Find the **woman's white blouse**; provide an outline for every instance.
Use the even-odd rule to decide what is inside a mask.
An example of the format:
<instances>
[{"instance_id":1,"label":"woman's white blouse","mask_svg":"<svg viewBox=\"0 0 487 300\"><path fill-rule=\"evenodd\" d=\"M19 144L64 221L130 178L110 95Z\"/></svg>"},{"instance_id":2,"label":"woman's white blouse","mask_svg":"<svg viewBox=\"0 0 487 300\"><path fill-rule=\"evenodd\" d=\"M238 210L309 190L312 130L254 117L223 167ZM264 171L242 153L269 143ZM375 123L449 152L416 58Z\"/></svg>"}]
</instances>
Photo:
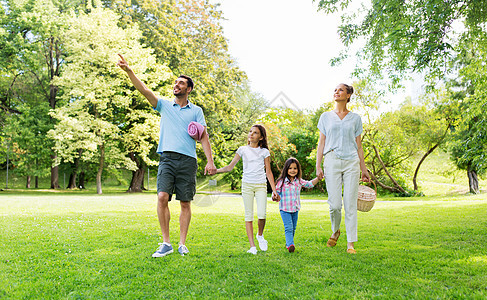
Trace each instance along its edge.
<instances>
[{"instance_id":1,"label":"woman's white blouse","mask_svg":"<svg viewBox=\"0 0 487 300\"><path fill-rule=\"evenodd\" d=\"M362 122L360 117L357 113L350 112L341 120L334 111L323 112L320 118L317 126L321 133L323 133L326 137L324 151L324 155L331 151L334 151L338 158L345 160L353 160L358 158L356 137L361 135L363 131Z\"/></svg>"}]
</instances>

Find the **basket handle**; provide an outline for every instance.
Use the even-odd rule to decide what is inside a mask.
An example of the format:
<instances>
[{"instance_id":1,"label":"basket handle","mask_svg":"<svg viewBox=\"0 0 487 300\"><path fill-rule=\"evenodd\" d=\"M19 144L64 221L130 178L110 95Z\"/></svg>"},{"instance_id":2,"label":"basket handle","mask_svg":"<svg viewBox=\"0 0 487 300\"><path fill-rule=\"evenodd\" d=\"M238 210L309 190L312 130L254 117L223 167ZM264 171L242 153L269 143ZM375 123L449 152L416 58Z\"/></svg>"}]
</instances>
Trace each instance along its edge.
<instances>
[{"instance_id":1,"label":"basket handle","mask_svg":"<svg viewBox=\"0 0 487 300\"><path fill-rule=\"evenodd\" d=\"M369 182L373 183L376 195L377 195L377 188L375 183L372 179L371 181L368 182L371 183ZM361 182L364 182L365 184L365 182L361 180Z\"/></svg>"}]
</instances>

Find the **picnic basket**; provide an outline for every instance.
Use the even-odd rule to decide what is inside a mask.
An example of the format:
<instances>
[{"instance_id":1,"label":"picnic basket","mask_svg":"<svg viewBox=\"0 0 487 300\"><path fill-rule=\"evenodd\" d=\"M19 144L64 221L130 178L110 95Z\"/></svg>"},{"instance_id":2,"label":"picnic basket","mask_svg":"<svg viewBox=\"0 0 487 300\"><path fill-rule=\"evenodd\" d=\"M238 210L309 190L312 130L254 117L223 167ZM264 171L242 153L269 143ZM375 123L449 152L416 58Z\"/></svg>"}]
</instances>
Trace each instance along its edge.
<instances>
[{"instance_id":1,"label":"picnic basket","mask_svg":"<svg viewBox=\"0 0 487 300\"><path fill-rule=\"evenodd\" d=\"M375 203L377 193L377 189L375 183L371 181L374 185L374 190L370 187L363 185L359 185L358 192L357 208L358 210L363 212L367 212L371 210Z\"/></svg>"}]
</instances>

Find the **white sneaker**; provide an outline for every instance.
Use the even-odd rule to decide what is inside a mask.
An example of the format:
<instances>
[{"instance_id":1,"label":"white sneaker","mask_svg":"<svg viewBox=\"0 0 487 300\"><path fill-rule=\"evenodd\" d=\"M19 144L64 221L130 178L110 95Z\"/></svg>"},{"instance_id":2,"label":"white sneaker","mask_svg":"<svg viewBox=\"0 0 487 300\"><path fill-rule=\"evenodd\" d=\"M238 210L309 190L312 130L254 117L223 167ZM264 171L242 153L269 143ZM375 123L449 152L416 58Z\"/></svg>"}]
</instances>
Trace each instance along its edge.
<instances>
[{"instance_id":1,"label":"white sneaker","mask_svg":"<svg viewBox=\"0 0 487 300\"><path fill-rule=\"evenodd\" d=\"M257 240L259 244L259 248L263 251L267 251L268 247L268 243L267 242L264 238L263 235L261 236L257 234L256 237Z\"/></svg>"},{"instance_id":2,"label":"white sneaker","mask_svg":"<svg viewBox=\"0 0 487 300\"><path fill-rule=\"evenodd\" d=\"M169 254L173 253L173 247L169 244L163 243L159 243L160 246L154 254L152 254L152 257L156 258L157 257L163 257Z\"/></svg>"},{"instance_id":3,"label":"white sneaker","mask_svg":"<svg viewBox=\"0 0 487 300\"><path fill-rule=\"evenodd\" d=\"M252 253L250 254L256 255L257 254L257 250L256 247L252 247L246 252L248 253Z\"/></svg>"},{"instance_id":4,"label":"white sneaker","mask_svg":"<svg viewBox=\"0 0 487 300\"><path fill-rule=\"evenodd\" d=\"M183 257L186 254L190 253L189 252L188 248L184 245L179 245L178 250L178 251Z\"/></svg>"}]
</instances>

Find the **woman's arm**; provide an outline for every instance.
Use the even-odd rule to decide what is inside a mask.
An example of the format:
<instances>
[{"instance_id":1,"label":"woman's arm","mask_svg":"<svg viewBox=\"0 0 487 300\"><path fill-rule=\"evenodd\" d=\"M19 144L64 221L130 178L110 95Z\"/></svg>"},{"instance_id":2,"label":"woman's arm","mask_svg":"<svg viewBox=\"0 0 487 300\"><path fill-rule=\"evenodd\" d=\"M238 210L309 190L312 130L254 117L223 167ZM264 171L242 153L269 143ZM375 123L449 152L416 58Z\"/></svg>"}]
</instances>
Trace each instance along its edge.
<instances>
[{"instance_id":1,"label":"woman's arm","mask_svg":"<svg viewBox=\"0 0 487 300\"><path fill-rule=\"evenodd\" d=\"M236 153L235 156L229 165L222 168L217 169L216 172L217 173L223 173L231 171L240 159L241 158L239 154Z\"/></svg>"},{"instance_id":2,"label":"woman's arm","mask_svg":"<svg viewBox=\"0 0 487 300\"><path fill-rule=\"evenodd\" d=\"M360 167L362 174L362 181L366 182L370 182L370 176L368 172L367 168L365 164L364 155L363 149L361 141L361 137L360 135L356 137L357 150L360 162Z\"/></svg>"},{"instance_id":3,"label":"woman's arm","mask_svg":"<svg viewBox=\"0 0 487 300\"><path fill-rule=\"evenodd\" d=\"M324 176L323 170L322 167L323 153L325 145L326 136L322 133L320 131L320 136L317 150L316 155L316 172L317 178L323 178Z\"/></svg>"}]
</instances>

